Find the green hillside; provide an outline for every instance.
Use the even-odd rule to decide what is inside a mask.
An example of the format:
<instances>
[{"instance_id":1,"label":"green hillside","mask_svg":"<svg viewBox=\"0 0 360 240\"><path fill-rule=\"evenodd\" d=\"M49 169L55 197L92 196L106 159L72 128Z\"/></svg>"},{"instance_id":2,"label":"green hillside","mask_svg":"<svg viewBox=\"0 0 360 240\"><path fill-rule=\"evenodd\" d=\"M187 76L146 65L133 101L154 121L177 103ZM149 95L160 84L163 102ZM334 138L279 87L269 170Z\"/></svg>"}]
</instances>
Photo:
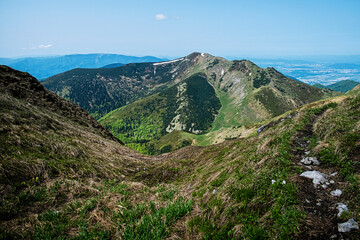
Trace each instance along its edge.
<instances>
[{"instance_id":1,"label":"green hillside","mask_svg":"<svg viewBox=\"0 0 360 240\"><path fill-rule=\"evenodd\" d=\"M122 145L80 108L44 90L36 79L25 73L21 73L5 67L0 67L0 235L0 239L330 239L335 235L340 239L360 239L360 230L353 229L348 232L339 232L339 225L348 221L360 222L360 194L360 151L360 88L358 87L345 95L312 103L287 112L284 116L268 120L268 125L258 134L254 128L249 136L206 147L189 146L176 151L158 156L144 156ZM313 180L302 176L306 171L317 171L326 179L314 185ZM300 162L306 156L316 157L321 165L305 165ZM348 210L339 214L338 203L346 204ZM331 195L340 191L340 196Z\"/></svg>"},{"instance_id":2,"label":"green hillside","mask_svg":"<svg viewBox=\"0 0 360 240\"><path fill-rule=\"evenodd\" d=\"M206 75L198 73L193 75L179 83L159 93L135 102L131 104L113 111L101 118L99 122L108 129L119 139L130 146L143 152L154 154L165 151L160 149L156 150L153 146L144 143L157 139L166 134L175 130L181 131L185 131L198 134L203 132L210 128L213 121L221 105L219 100L216 96L215 91L207 81ZM171 143L169 143L166 150L167 151L171 150Z\"/></svg>"}]
</instances>

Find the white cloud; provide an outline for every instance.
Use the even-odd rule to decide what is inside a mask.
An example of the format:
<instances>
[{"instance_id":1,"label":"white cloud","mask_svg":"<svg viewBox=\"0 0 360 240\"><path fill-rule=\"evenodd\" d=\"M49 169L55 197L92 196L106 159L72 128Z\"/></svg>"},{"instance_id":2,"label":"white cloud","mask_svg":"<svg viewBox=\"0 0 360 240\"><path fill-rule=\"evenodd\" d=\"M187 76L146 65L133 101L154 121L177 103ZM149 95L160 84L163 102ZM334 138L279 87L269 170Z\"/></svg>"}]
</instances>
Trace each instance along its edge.
<instances>
[{"instance_id":1,"label":"white cloud","mask_svg":"<svg viewBox=\"0 0 360 240\"><path fill-rule=\"evenodd\" d=\"M52 47L52 44L49 44L45 45L39 45L38 48L48 48Z\"/></svg>"},{"instance_id":2,"label":"white cloud","mask_svg":"<svg viewBox=\"0 0 360 240\"><path fill-rule=\"evenodd\" d=\"M28 48L32 50L39 49L44 49L52 47L52 44L47 44L43 45L44 44L37 46Z\"/></svg>"},{"instance_id":3,"label":"white cloud","mask_svg":"<svg viewBox=\"0 0 360 240\"><path fill-rule=\"evenodd\" d=\"M157 14L156 16L155 14L155 19L160 21L161 20L166 20L168 17L163 14Z\"/></svg>"}]
</instances>

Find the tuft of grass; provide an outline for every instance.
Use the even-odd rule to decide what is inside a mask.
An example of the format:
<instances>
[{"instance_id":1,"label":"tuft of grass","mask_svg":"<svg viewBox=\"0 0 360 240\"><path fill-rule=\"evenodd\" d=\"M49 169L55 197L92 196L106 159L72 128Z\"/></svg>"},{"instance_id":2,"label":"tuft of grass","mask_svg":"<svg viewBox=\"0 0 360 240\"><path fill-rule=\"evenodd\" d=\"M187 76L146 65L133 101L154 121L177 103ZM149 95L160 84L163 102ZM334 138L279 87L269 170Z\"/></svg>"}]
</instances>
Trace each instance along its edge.
<instances>
[{"instance_id":1,"label":"tuft of grass","mask_svg":"<svg viewBox=\"0 0 360 240\"><path fill-rule=\"evenodd\" d=\"M177 199L176 201L172 202L165 206L156 206L155 202L150 202L149 204L130 206L121 213L114 213L112 218L119 226L122 230L122 238L127 239L162 239L168 236L169 232L168 228L179 219L191 211L192 207L192 201L185 201L182 199Z\"/></svg>"}]
</instances>

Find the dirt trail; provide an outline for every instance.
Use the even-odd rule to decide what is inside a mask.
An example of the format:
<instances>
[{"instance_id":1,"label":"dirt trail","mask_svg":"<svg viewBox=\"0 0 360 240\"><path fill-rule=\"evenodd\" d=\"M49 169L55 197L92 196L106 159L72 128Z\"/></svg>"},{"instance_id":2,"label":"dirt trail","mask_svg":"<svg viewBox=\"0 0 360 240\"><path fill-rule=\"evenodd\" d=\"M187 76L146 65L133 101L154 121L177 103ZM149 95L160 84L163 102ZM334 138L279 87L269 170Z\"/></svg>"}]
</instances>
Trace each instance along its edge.
<instances>
[{"instance_id":1,"label":"dirt trail","mask_svg":"<svg viewBox=\"0 0 360 240\"><path fill-rule=\"evenodd\" d=\"M307 124L304 129L297 132L293 139L293 164L302 168L302 173L296 176L294 180L299 187L298 192L298 198L301 205L306 214L305 223L301 226L299 239L352 239L351 233L340 233L338 230L338 224L346 221L341 219L337 216L339 212L337 208L339 203L345 203L343 197L339 190L344 191L346 183L342 180L338 173L338 169L327 167L312 156L309 150L310 140L313 136L313 126L319 116L314 116ZM316 181L308 176L312 177L316 176L320 178Z\"/></svg>"}]
</instances>

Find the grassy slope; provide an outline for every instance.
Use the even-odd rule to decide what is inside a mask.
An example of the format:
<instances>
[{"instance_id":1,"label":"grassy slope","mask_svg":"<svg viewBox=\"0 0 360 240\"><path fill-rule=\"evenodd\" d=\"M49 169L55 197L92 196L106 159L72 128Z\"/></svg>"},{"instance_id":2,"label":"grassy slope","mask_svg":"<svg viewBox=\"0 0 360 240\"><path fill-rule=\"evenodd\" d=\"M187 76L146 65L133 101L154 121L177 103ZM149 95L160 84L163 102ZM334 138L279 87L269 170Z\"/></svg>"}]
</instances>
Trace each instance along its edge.
<instances>
[{"instance_id":1,"label":"grassy slope","mask_svg":"<svg viewBox=\"0 0 360 240\"><path fill-rule=\"evenodd\" d=\"M259 135L255 133L249 137L225 142L219 145L206 147L187 147L175 152L152 158L139 155L108 139L101 138L86 127L76 124L60 115L52 113L5 95L1 95L1 167L1 220L0 237L5 238L22 238L43 239L47 238L78 239L90 238L107 239L123 237L127 239L161 239L165 238L218 239L240 238L255 239L294 239L300 231L307 231L302 226L305 216L297 196L297 187L292 178L302 171L292 163L292 136L304 127L314 113L320 118L315 125L316 140L311 148L327 166L338 168L343 179L347 182L342 200L348 205L351 212L346 218L354 217L359 222L359 157L360 131L359 126L360 92L354 93L334 99L338 105L325 101L314 103L290 113L293 117L282 122L274 120L271 127ZM355 232L354 239L360 235Z\"/></svg>"},{"instance_id":2,"label":"grassy slope","mask_svg":"<svg viewBox=\"0 0 360 240\"><path fill-rule=\"evenodd\" d=\"M195 130L206 131L210 126L220 106L220 102L215 95L214 89L209 84L203 74L195 74L178 84L159 93L135 102L122 108L112 111L98 121L105 126L119 139L128 145L141 152L153 154L171 150L183 146L190 144L183 140L179 144L170 140L166 145L154 143L147 144L150 140L158 139L167 133L167 129L169 125L175 126L173 119L179 114L179 120L183 125L182 130L188 131ZM184 91L180 93L181 86L185 86ZM174 134L167 137L167 139L174 138ZM180 105L185 107L180 109Z\"/></svg>"}]
</instances>

